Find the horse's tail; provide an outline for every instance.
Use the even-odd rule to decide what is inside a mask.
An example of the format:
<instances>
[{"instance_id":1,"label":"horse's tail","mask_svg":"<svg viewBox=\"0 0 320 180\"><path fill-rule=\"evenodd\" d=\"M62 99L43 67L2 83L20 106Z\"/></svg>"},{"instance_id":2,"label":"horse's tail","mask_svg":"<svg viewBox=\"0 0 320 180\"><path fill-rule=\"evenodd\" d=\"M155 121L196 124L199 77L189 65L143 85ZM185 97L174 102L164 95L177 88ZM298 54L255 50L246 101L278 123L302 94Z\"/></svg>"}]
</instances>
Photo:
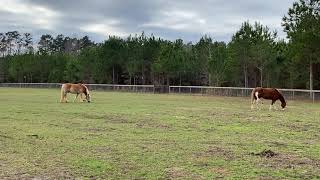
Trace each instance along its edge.
<instances>
[{"instance_id":1,"label":"horse's tail","mask_svg":"<svg viewBox=\"0 0 320 180\"><path fill-rule=\"evenodd\" d=\"M64 102L63 101L65 97L65 92L64 88L65 84L62 84L61 89L61 95L60 102Z\"/></svg>"},{"instance_id":2,"label":"horse's tail","mask_svg":"<svg viewBox=\"0 0 320 180\"><path fill-rule=\"evenodd\" d=\"M254 88L251 93L251 104L253 104L255 100L254 94L255 92L255 88Z\"/></svg>"}]
</instances>

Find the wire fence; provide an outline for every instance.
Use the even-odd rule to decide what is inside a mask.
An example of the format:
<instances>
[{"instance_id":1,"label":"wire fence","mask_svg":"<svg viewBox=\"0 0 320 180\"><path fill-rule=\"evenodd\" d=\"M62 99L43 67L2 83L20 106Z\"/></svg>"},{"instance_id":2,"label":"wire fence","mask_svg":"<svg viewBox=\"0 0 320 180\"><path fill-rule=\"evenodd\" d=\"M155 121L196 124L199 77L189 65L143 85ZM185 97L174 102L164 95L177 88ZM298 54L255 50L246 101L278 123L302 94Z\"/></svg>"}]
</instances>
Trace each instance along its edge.
<instances>
[{"instance_id":1,"label":"wire fence","mask_svg":"<svg viewBox=\"0 0 320 180\"><path fill-rule=\"evenodd\" d=\"M156 88L155 87L154 85L125 85L107 84L86 84L89 90L106 91L112 91L127 92L131 92L150 93L155 93ZM60 88L62 84L60 83L0 83L0 87L4 87L23 88Z\"/></svg>"},{"instance_id":2,"label":"wire fence","mask_svg":"<svg viewBox=\"0 0 320 180\"><path fill-rule=\"evenodd\" d=\"M106 84L86 84L90 90L105 91L129 92L146 93L171 93L182 94L203 95L226 96L230 96L245 97L250 96L251 92L253 88L231 87L222 87L200 86L166 86L144 85L128 85ZM279 89L282 93L286 99L296 100L305 99L310 99L313 101L320 101L320 90L314 90L292 89ZM30 88L61 88L61 83L0 83L0 87Z\"/></svg>"},{"instance_id":3,"label":"wire fence","mask_svg":"<svg viewBox=\"0 0 320 180\"><path fill-rule=\"evenodd\" d=\"M169 86L169 93L186 94L194 94L207 95L224 96L228 96L245 97L250 96L253 89L253 88L230 87L222 87L200 86ZM297 100L310 99L314 101L320 101L320 90L315 90L293 89L278 89L283 95L286 99Z\"/></svg>"}]
</instances>

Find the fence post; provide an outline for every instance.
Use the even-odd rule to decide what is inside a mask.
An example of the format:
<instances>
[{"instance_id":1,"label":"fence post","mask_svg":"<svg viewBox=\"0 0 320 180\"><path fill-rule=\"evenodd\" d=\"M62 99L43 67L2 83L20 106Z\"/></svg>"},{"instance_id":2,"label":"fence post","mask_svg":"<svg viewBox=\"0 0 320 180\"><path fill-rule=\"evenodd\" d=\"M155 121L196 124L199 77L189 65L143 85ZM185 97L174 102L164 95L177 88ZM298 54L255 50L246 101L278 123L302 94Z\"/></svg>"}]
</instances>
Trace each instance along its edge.
<instances>
[{"instance_id":1,"label":"fence post","mask_svg":"<svg viewBox=\"0 0 320 180\"><path fill-rule=\"evenodd\" d=\"M170 86L168 86L168 93L170 94L171 93L170 90Z\"/></svg>"},{"instance_id":2,"label":"fence post","mask_svg":"<svg viewBox=\"0 0 320 180\"><path fill-rule=\"evenodd\" d=\"M293 91L293 101L295 98L295 91Z\"/></svg>"},{"instance_id":3,"label":"fence post","mask_svg":"<svg viewBox=\"0 0 320 180\"><path fill-rule=\"evenodd\" d=\"M312 92L312 96L313 102L314 104L315 98L315 94L316 93Z\"/></svg>"}]
</instances>

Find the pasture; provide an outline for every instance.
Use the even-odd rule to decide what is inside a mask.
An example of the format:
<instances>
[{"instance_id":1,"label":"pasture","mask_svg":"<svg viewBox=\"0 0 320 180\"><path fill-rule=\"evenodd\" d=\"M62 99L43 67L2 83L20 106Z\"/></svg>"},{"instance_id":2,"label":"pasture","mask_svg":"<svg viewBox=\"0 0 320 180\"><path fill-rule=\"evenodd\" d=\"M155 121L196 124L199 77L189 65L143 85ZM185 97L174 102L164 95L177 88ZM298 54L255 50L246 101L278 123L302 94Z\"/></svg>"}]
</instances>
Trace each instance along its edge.
<instances>
[{"instance_id":1,"label":"pasture","mask_svg":"<svg viewBox=\"0 0 320 180\"><path fill-rule=\"evenodd\" d=\"M92 103L59 103L60 89L30 89L0 88L0 179L27 179L31 178L52 179L82 178L87 179L204 179L222 178L257 179L270 178L274 179L295 178L301 179L320 178L320 104L300 101L288 101L287 111L268 111L270 101L265 100L261 111L250 111L250 98L193 96L183 95L121 93L111 92L92 92ZM73 99L74 95L68 95L69 101Z\"/></svg>"}]
</instances>

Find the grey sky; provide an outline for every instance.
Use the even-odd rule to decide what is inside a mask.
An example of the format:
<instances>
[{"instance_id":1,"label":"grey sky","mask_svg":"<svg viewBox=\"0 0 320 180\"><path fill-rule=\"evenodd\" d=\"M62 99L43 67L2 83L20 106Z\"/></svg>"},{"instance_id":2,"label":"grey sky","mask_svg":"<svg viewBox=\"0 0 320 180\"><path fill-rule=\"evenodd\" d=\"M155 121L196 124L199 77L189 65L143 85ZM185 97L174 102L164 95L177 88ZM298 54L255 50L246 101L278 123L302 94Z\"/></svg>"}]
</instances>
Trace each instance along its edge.
<instances>
[{"instance_id":1,"label":"grey sky","mask_svg":"<svg viewBox=\"0 0 320 180\"><path fill-rule=\"evenodd\" d=\"M207 34L217 40L229 41L231 37L240 27L243 22L247 20L251 22L258 21L267 26L272 30L277 30L280 37L284 39L285 35L282 30L281 23L282 18L287 12L289 7L291 7L294 0L193 0L176 0L174 1L166 0L79 0L1 0L2 4L0 7L0 32L5 32L15 30L22 32L31 32L35 38L42 34L47 33L54 35L61 34L79 37L87 35L95 41L100 43L110 35L115 35L125 37L131 34L140 34L143 30L147 34L153 33L154 35L171 40L181 38L186 41L197 42L202 35Z\"/></svg>"}]
</instances>

